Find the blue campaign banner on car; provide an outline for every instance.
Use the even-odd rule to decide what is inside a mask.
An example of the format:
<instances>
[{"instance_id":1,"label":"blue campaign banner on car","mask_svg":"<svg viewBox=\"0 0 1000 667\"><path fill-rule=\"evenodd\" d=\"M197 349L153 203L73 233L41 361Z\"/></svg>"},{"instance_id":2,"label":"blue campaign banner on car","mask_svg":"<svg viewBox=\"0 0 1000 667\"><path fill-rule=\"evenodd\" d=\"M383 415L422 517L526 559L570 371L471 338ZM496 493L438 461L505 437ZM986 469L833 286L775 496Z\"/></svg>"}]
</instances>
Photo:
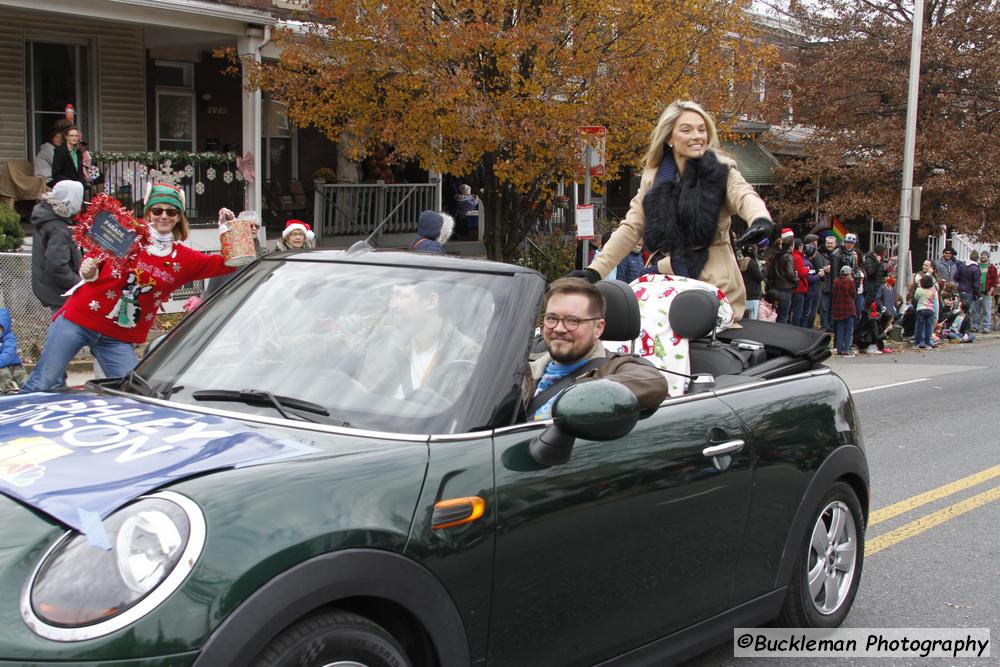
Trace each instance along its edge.
<instances>
[{"instance_id":1,"label":"blue campaign banner on car","mask_svg":"<svg viewBox=\"0 0 1000 667\"><path fill-rule=\"evenodd\" d=\"M121 397L36 393L0 399L0 491L87 535L91 542L102 546L100 520L142 494L184 478L210 471L305 455L316 450L291 440L270 438L239 421L156 406Z\"/></svg>"}]
</instances>

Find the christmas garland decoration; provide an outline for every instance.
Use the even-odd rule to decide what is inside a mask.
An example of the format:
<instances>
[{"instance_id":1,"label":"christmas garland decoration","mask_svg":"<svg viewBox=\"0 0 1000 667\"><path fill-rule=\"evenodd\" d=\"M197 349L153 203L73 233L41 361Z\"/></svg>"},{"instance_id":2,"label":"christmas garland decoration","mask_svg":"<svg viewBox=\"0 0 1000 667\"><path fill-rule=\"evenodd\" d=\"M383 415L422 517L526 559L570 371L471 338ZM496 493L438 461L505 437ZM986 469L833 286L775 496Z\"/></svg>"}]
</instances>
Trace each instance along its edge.
<instances>
[{"instance_id":1,"label":"christmas garland decoration","mask_svg":"<svg viewBox=\"0 0 1000 667\"><path fill-rule=\"evenodd\" d=\"M124 272L136 262L138 255L145 251L151 242L149 226L134 217L131 212L116 199L104 193L94 196L86 211L78 214L75 218L76 223L73 227L72 234L76 243L87 251L89 255L99 262L108 261L116 268ZM125 231L134 233L136 237L125 256L119 256L110 252L90 235L97 216L103 213L110 214Z\"/></svg>"},{"instance_id":2,"label":"christmas garland decoration","mask_svg":"<svg viewBox=\"0 0 1000 667\"><path fill-rule=\"evenodd\" d=\"M158 166L164 163L172 164L176 163L192 165L224 165L235 162L238 156L236 152L201 152L179 151L141 151L137 152L91 152L92 160L96 161L113 162L130 161L152 167Z\"/></svg>"}]
</instances>

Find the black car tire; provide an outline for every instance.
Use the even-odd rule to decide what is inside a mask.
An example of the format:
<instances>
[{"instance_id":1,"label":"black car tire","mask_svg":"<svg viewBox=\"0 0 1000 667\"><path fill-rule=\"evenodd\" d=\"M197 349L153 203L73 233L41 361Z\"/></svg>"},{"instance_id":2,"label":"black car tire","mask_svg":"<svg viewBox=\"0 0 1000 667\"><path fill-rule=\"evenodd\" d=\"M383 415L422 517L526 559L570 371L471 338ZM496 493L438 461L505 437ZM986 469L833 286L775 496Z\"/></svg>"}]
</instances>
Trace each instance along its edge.
<instances>
[{"instance_id":1,"label":"black car tire","mask_svg":"<svg viewBox=\"0 0 1000 667\"><path fill-rule=\"evenodd\" d=\"M402 646L385 629L366 618L355 614L337 610L333 610L306 617L286 629L273 639L254 663L254 667L320 667L338 662L355 663L369 667L410 667L410 662Z\"/></svg>"},{"instance_id":2,"label":"black car tire","mask_svg":"<svg viewBox=\"0 0 1000 667\"><path fill-rule=\"evenodd\" d=\"M854 489L848 484L838 481L831 488L814 511L803 540L782 610L776 624L781 627L824 628L839 627L849 613L859 586L864 556L864 541L865 526L861 506ZM820 520L827 526L833 507L842 511L846 507L852 521L846 523L847 530L853 522L853 539L855 544L853 568L850 573L850 579L847 590L838 597L839 603L828 613L821 612L810 591L809 582L809 570L818 566L812 546L813 531Z\"/></svg>"}]
</instances>

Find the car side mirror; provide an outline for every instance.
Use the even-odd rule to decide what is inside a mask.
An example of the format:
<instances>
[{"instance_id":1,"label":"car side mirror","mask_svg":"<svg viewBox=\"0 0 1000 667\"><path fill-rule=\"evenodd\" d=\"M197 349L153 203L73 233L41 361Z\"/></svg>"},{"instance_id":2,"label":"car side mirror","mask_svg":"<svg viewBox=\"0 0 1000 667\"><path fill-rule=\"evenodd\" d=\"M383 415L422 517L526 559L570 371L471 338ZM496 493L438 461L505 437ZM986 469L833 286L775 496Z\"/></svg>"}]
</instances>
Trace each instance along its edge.
<instances>
[{"instance_id":1,"label":"car side mirror","mask_svg":"<svg viewBox=\"0 0 1000 667\"><path fill-rule=\"evenodd\" d=\"M549 466L560 465L569 461L577 437L593 440L612 440L620 438L629 433L637 423L640 411L638 400L632 392L622 384L611 380L595 380L574 385L560 394L552 408L554 422L538 438L531 442L530 453L536 462Z\"/></svg>"}]
</instances>

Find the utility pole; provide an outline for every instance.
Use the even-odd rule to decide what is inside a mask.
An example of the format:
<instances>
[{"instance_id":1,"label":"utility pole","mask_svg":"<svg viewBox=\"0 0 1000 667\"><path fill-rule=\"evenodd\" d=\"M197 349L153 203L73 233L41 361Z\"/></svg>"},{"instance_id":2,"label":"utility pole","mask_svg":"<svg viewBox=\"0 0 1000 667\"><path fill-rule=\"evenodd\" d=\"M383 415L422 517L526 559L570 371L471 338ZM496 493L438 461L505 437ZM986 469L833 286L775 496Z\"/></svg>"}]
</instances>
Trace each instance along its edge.
<instances>
[{"instance_id":1,"label":"utility pole","mask_svg":"<svg viewBox=\"0 0 1000 667\"><path fill-rule=\"evenodd\" d=\"M899 226L899 260L897 266L897 283L903 290L909 283L910 266L908 261L910 250L910 227L912 212L913 175L920 67L923 16L924 4L923 0L914 0L907 107L904 148Z\"/></svg>"},{"instance_id":2,"label":"utility pole","mask_svg":"<svg viewBox=\"0 0 1000 667\"><path fill-rule=\"evenodd\" d=\"M585 166L584 173L584 185L583 202L585 206L591 204L591 153L592 149L589 141L585 141L584 162ZM581 266L585 268L588 266L589 250L589 241L585 238L582 243L582 262Z\"/></svg>"}]
</instances>

